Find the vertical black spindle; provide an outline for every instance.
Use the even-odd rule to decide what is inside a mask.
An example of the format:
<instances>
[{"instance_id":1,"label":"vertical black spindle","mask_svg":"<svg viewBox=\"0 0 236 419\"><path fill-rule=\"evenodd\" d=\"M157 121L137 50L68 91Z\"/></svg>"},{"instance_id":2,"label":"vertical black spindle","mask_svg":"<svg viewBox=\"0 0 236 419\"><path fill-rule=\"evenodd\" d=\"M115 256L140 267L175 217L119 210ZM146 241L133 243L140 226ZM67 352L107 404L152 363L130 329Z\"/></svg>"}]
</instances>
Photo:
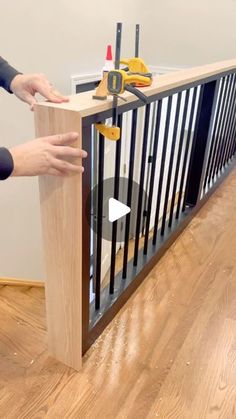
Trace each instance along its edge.
<instances>
[{"instance_id":1,"label":"vertical black spindle","mask_svg":"<svg viewBox=\"0 0 236 419\"><path fill-rule=\"evenodd\" d=\"M211 166L212 166L215 155L215 151L217 140L216 135L216 131L218 126L219 118L221 107L223 90L224 86L224 79L223 79L220 85L218 102L217 107L215 118L213 131L212 136L211 145L210 149L209 154L206 171L203 187L204 188L206 188L207 180L208 182Z\"/></svg>"},{"instance_id":2,"label":"vertical black spindle","mask_svg":"<svg viewBox=\"0 0 236 419\"><path fill-rule=\"evenodd\" d=\"M199 104L194 133L191 152L190 156L188 173L182 210L184 212L186 203L190 206L194 206L200 198L202 190L207 155L211 138L212 129L219 86L220 81L214 80L203 85L200 93Z\"/></svg>"},{"instance_id":3,"label":"vertical black spindle","mask_svg":"<svg viewBox=\"0 0 236 419\"><path fill-rule=\"evenodd\" d=\"M234 119L236 110L236 73L235 76L235 81L233 98L232 103L232 107L229 124L227 134L227 144L228 142L227 148L225 153L224 164L225 165L228 161L229 153L232 142L232 136L231 138L232 128L234 123Z\"/></svg>"},{"instance_id":4,"label":"vertical black spindle","mask_svg":"<svg viewBox=\"0 0 236 419\"><path fill-rule=\"evenodd\" d=\"M181 102L182 92L180 92L177 97L177 101L175 117L174 124L172 139L171 150L169 164L167 179L166 189L162 219L161 234L162 235L164 235L166 221L167 209L169 198L169 193L172 174L173 164L175 151L176 141L178 129L179 119L179 115Z\"/></svg>"},{"instance_id":5,"label":"vertical black spindle","mask_svg":"<svg viewBox=\"0 0 236 419\"><path fill-rule=\"evenodd\" d=\"M178 199L177 202L176 215L176 219L178 219L180 210L181 203L183 191L184 182L186 175L187 164L190 146L192 133L193 123L196 104L197 94L197 87L195 87L193 93L191 107L189 120L187 137L186 140L184 155L183 160L181 172L180 182Z\"/></svg>"},{"instance_id":6,"label":"vertical black spindle","mask_svg":"<svg viewBox=\"0 0 236 419\"><path fill-rule=\"evenodd\" d=\"M230 159L234 156L235 152L235 145L236 129L236 116L235 114L234 125L232 131L232 140L230 150Z\"/></svg>"},{"instance_id":7,"label":"vertical black spindle","mask_svg":"<svg viewBox=\"0 0 236 419\"><path fill-rule=\"evenodd\" d=\"M147 206L147 213L146 222L145 233L144 246L143 253L147 255L148 244L149 232L151 213L152 204L153 190L155 174L157 155L158 146L159 140L160 125L161 121L162 105L162 101L161 99L158 103L156 118L155 134L154 137L153 147L151 159L151 171L149 187L148 199Z\"/></svg>"},{"instance_id":8,"label":"vertical black spindle","mask_svg":"<svg viewBox=\"0 0 236 419\"><path fill-rule=\"evenodd\" d=\"M222 136L222 130L224 126L226 110L227 101L230 83L229 76L227 76L226 79L226 83L223 100L222 105L222 109L221 122L218 133L218 146L216 152L216 156L212 175L212 179L214 179L216 174L218 171L219 160L221 155L222 143L223 143Z\"/></svg>"},{"instance_id":9,"label":"vertical black spindle","mask_svg":"<svg viewBox=\"0 0 236 419\"><path fill-rule=\"evenodd\" d=\"M141 167L140 172L139 189L138 202L137 211L136 228L135 241L134 252L133 265L137 267L138 256L139 242L140 228L142 212L143 198L144 179L145 175L146 159L147 152L148 134L149 130L150 108L150 104L148 104L147 106L146 104L145 119L144 126L143 139L141 159Z\"/></svg>"},{"instance_id":10,"label":"vertical black spindle","mask_svg":"<svg viewBox=\"0 0 236 419\"><path fill-rule=\"evenodd\" d=\"M236 98L235 96L235 101L234 112L233 116L232 121L230 132L230 134L229 134L231 139L233 140L235 134L236 126Z\"/></svg>"},{"instance_id":11,"label":"vertical black spindle","mask_svg":"<svg viewBox=\"0 0 236 419\"><path fill-rule=\"evenodd\" d=\"M221 129L219 135L220 141L220 145L218 154L217 158L216 169L215 174L219 172L220 170L220 164L222 157L224 146L224 136L225 126L227 121L228 111L229 100L230 96L232 81L232 75L229 75L228 78L227 93L225 103L224 115L222 124Z\"/></svg>"},{"instance_id":12,"label":"vertical black spindle","mask_svg":"<svg viewBox=\"0 0 236 419\"><path fill-rule=\"evenodd\" d=\"M234 144L232 156L234 156L236 151L236 130L235 128L234 137Z\"/></svg>"},{"instance_id":13,"label":"vertical black spindle","mask_svg":"<svg viewBox=\"0 0 236 419\"><path fill-rule=\"evenodd\" d=\"M157 199L154 224L153 237L153 238L152 242L154 246L156 243L158 226L159 218L160 207L162 192L164 173L165 167L166 155L168 140L169 134L170 120L172 104L172 97L171 95L168 99L168 101L166 119L164 134L162 152L162 154L160 172L158 188Z\"/></svg>"},{"instance_id":14,"label":"vertical black spindle","mask_svg":"<svg viewBox=\"0 0 236 419\"><path fill-rule=\"evenodd\" d=\"M127 202L127 206L131 208L132 198L133 176L134 163L135 151L136 133L137 125L137 109L134 109L132 115L132 122L131 137L129 157L129 170L128 181ZM122 276L125 280L127 273L128 252L129 244L130 222L130 213L126 214L125 233L124 254L123 261L123 265Z\"/></svg>"},{"instance_id":15,"label":"vertical black spindle","mask_svg":"<svg viewBox=\"0 0 236 419\"><path fill-rule=\"evenodd\" d=\"M230 143L228 152L226 161L227 161L228 164L231 159L233 154L234 139L233 132L235 130L232 130L232 135L230 137Z\"/></svg>"},{"instance_id":16,"label":"vertical black spindle","mask_svg":"<svg viewBox=\"0 0 236 419\"><path fill-rule=\"evenodd\" d=\"M157 105L158 103L156 100L153 104L153 109L151 121L151 125L150 140L148 148L148 151L150 158L148 161L147 167L146 184L146 189L148 192L148 184L150 177L151 167L152 163L151 158L152 160L152 152L153 146L154 134L156 122ZM142 225L142 235L144 235L145 230L146 226L146 222L147 210L146 212L147 206L147 201L148 197L146 193L145 195L144 204L143 218Z\"/></svg>"},{"instance_id":17,"label":"vertical black spindle","mask_svg":"<svg viewBox=\"0 0 236 419\"><path fill-rule=\"evenodd\" d=\"M114 199L118 200L119 198L119 188L120 172L121 150L122 127L122 125L123 113L118 116L118 126L120 127L121 135L120 139L116 143L115 169L114 184ZM114 283L115 273L116 251L117 229L117 221L114 221L112 225L112 234L111 255L110 280L110 285L109 290L110 294L114 294Z\"/></svg>"},{"instance_id":18,"label":"vertical black spindle","mask_svg":"<svg viewBox=\"0 0 236 419\"><path fill-rule=\"evenodd\" d=\"M101 267L102 245L102 240L103 218L103 191L104 169L104 136L99 133L99 145L98 160L99 158L98 167L98 190L97 213L97 255L96 266L95 289L95 309L100 309L100 301L101 279Z\"/></svg>"},{"instance_id":19,"label":"vertical black spindle","mask_svg":"<svg viewBox=\"0 0 236 419\"><path fill-rule=\"evenodd\" d=\"M219 164L220 166L220 171L225 165L225 156L227 151L229 140L228 136L229 126L230 128L231 115L233 111L235 88L236 84L235 83L235 74L233 74L232 77L232 83L230 95L229 102L226 119L225 127L223 136L224 142L224 144L222 152L222 156Z\"/></svg>"},{"instance_id":20,"label":"vertical black spindle","mask_svg":"<svg viewBox=\"0 0 236 419\"><path fill-rule=\"evenodd\" d=\"M214 147L212 153L212 157L209 169L208 178L207 182L210 183L212 179L213 175L214 168L217 156L217 152L219 144L219 137L218 135L221 122L222 118L224 97L225 97L226 85L226 78L225 76L222 80L222 90L220 98L220 102L218 106L219 112L217 120L215 124L214 130L213 133L214 143Z\"/></svg>"},{"instance_id":21,"label":"vertical black spindle","mask_svg":"<svg viewBox=\"0 0 236 419\"><path fill-rule=\"evenodd\" d=\"M176 197L176 192L179 174L181 158L182 154L183 147L183 143L185 131L186 122L189 99L190 92L188 89L186 92L184 105L182 122L181 127L179 144L175 170L173 187L171 203L170 210L169 219L169 223L168 224L170 228L172 224L172 222L174 209Z\"/></svg>"}]
</instances>

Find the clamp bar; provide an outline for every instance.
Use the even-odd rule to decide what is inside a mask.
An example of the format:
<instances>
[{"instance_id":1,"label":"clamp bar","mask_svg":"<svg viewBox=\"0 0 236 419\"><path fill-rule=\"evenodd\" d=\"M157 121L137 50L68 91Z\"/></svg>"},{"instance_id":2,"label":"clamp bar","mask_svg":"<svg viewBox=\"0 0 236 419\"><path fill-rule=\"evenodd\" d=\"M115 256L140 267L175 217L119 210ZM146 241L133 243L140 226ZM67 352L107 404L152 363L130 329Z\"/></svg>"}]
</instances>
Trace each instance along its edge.
<instances>
[{"instance_id":1,"label":"clamp bar","mask_svg":"<svg viewBox=\"0 0 236 419\"><path fill-rule=\"evenodd\" d=\"M139 39L140 29L140 25L138 24L136 24L135 40L135 57L139 57Z\"/></svg>"},{"instance_id":2,"label":"clamp bar","mask_svg":"<svg viewBox=\"0 0 236 419\"><path fill-rule=\"evenodd\" d=\"M115 69L119 69L120 64L121 52L121 43L122 27L122 23L120 22L117 23L116 37L116 41L115 60ZM117 125L117 110L118 100L117 96L113 96L113 100L112 119L112 125L115 126Z\"/></svg>"}]
</instances>

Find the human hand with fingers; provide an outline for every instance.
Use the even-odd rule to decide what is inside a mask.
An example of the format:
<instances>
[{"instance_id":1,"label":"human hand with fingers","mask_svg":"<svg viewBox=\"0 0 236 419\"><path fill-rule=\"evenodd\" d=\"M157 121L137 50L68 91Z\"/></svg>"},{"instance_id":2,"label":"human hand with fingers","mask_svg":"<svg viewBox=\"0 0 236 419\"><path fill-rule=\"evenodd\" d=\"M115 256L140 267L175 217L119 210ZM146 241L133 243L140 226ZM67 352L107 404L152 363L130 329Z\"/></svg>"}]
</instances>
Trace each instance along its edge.
<instances>
[{"instance_id":1,"label":"human hand with fingers","mask_svg":"<svg viewBox=\"0 0 236 419\"><path fill-rule=\"evenodd\" d=\"M84 170L81 164L81 159L87 157L87 153L81 149L75 148L72 146L78 138L78 134L74 132L64 134L56 135L34 139L34 140L14 147L9 150L13 160L14 166L12 176L25 176L50 175L63 176L75 173L82 173Z\"/></svg>"},{"instance_id":2,"label":"human hand with fingers","mask_svg":"<svg viewBox=\"0 0 236 419\"><path fill-rule=\"evenodd\" d=\"M32 111L34 108L34 106L37 101L34 94L38 93L41 94L43 97L51 102L58 103L67 102L70 100L65 96L64 96L55 89L49 82L46 77L42 74L17 74L11 82L10 87L11 91L21 100L29 104Z\"/></svg>"},{"instance_id":3,"label":"human hand with fingers","mask_svg":"<svg viewBox=\"0 0 236 419\"><path fill-rule=\"evenodd\" d=\"M86 157L87 153L73 146L73 145L78 138L78 134L72 132L66 134L50 136L36 139L27 143L15 146L9 150L4 147L0 147L0 180L4 180L11 176L32 176L48 174L53 175L62 176L74 173L79 173L83 172L83 168L81 164L81 158ZM35 94L39 93L46 99L52 102L57 103L67 102L69 99L57 92L43 74L29 74L24 75L18 72L16 69L9 65L7 61L0 57L0 86L10 93L14 93L21 100L29 104L32 110L36 101Z\"/></svg>"}]
</instances>

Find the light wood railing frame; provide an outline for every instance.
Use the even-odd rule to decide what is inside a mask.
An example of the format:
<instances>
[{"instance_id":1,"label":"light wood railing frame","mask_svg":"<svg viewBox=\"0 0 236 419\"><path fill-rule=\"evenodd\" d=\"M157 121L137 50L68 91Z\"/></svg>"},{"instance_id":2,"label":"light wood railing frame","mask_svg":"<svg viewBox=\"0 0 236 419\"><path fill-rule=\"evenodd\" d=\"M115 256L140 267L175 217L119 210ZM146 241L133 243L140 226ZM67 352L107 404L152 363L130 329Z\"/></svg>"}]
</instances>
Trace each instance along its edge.
<instances>
[{"instance_id":1,"label":"light wood railing frame","mask_svg":"<svg viewBox=\"0 0 236 419\"><path fill-rule=\"evenodd\" d=\"M83 245L82 234L82 174L65 177L43 176L39 178L40 201L46 273L46 300L48 339L49 352L59 360L79 371L82 365L82 249ZM46 102L37 104L35 108L35 118L36 136L38 137L75 131L79 133L79 138L75 147L82 148L82 128L83 118L111 110L112 104L111 98L103 102L92 99L92 91L72 96L68 103L56 104ZM162 75L154 79L152 86L143 89L146 95L150 96L178 90L199 84L203 80L213 80L219 75L223 75L236 69L236 59ZM137 100L132 94L125 93L126 105ZM125 106L119 100L119 106Z\"/></svg>"}]
</instances>

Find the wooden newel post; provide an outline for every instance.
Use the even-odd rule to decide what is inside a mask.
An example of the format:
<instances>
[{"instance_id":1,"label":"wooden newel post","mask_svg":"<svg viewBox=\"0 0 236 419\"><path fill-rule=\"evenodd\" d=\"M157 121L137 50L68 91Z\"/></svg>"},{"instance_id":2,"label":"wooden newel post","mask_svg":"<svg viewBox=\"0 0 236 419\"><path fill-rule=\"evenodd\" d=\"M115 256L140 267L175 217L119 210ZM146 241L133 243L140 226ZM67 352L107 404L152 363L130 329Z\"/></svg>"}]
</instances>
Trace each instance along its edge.
<instances>
[{"instance_id":1,"label":"wooden newel post","mask_svg":"<svg viewBox=\"0 0 236 419\"><path fill-rule=\"evenodd\" d=\"M40 202L44 253L46 272L46 304L49 351L53 356L67 365L77 370L81 369L82 359L82 303L81 299L82 291L82 254L82 229L82 174L64 177L43 176L39 178ZM36 137L38 137L74 131L79 133L79 139L75 147L81 148L81 118L78 112L62 108L44 105L36 105L35 116Z\"/></svg>"}]
</instances>

